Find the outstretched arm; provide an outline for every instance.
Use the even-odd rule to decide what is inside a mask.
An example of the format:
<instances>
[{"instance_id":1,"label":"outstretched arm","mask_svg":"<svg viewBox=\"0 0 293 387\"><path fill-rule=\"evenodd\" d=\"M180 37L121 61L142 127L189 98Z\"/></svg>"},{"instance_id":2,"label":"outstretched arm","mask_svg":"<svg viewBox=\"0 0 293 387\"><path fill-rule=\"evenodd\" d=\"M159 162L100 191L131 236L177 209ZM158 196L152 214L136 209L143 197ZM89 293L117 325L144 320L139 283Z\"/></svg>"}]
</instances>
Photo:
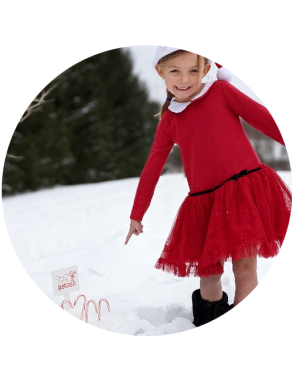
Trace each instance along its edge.
<instances>
[{"instance_id":1,"label":"outstretched arm","mask_svg":"<svg viewBox=\"0 0 293 387\"><path fill-rule=\"evenodd\" d=\"M268 110L262 105L252 99L245 94L229 83L225 81L225 86L226 94L231 110L236 114L242 118L248 123L256 129L260 131L274 140L285 146L285 144L281 134L273 118Z\"/></svg>"}]
</instances>

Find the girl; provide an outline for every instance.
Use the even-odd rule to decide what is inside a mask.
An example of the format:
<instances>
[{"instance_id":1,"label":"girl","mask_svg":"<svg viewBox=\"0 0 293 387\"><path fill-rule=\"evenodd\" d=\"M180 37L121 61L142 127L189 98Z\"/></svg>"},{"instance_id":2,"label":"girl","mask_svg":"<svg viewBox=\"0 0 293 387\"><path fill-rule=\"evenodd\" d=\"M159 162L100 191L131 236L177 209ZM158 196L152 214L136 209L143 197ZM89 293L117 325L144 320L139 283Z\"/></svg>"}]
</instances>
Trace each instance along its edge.
<instances>
[{"instance_id":1,"label":"girl","mask_svg":"<svg viewBox=\"0 0 293 387\"><path fill-rule=\"evenodd\" d=\"M160 114L161 118L157 128L150 154L140 178L130 218L130 229L125 242L127 244L132 234L137 235L143 232L142 219L150 204L157 183L168 155L176 142L180 148L183 164L190 191L180 207L160 257L156 263L155 267L181 277L200 276L200 288L192 293L194 325L199 326L213 320L230 309L227 294L222 291L221 280L225 261L232 260L236 287L235 291L234 306L241 302L257 285L257 256L267 258L277 255L285 236L290 217L292 198L290 190L275 171L260 161L241 125L240 117L254 127L285 146L283 139L276 124L267 109L244 94L230 84L223 68L218 71L218 79L202 84L202 78L207 75L211 67L211 61L194 53L167 47L158 47L155 56L154 65L159 75L164 79L167 89L167 99Z\"/></svg>"}]
</instances>

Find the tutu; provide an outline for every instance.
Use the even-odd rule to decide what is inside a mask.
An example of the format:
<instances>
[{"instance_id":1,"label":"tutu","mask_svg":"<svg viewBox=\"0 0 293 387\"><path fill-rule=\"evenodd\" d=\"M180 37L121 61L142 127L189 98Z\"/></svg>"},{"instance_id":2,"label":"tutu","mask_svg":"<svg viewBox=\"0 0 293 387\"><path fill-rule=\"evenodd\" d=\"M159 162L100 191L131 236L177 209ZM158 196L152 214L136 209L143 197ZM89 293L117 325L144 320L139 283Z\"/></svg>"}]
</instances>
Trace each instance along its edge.
<instances>
[{"instance_id":1,"label":"tutu","mask_svg":"<svg viewBox=\"0 0 293 387\"><path fill-rule=\"evenodd\" d=\"M246 175L241 174L236 178L231 178L219 186L204 194L198 193L193 196L187 196L179 209L161 255L156 263L155 267L174 274L180 277L195 276L206 277L210 275L218 275L223 273L223 267L221 261L236 261L240 259L259 256L265 258L273 257L277 255L285 237L290 217L292 201L292 195L290 189L273 169L264 164L259 164L260 169Z\"/></svg>"}]
</instances>

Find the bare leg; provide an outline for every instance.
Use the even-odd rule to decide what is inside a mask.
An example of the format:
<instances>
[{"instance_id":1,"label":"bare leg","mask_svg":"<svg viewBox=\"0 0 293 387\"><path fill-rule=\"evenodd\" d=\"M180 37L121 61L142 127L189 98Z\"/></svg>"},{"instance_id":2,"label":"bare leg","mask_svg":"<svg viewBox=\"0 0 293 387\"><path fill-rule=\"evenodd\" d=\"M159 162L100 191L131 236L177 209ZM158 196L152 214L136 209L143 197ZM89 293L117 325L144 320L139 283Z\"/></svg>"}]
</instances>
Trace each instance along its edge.
<instances>
[{"instance_id":1,"label":"bare leg","mask_svg":"<svg viewBox=\"0 0 293 387\"><path fill-rule=\"evenodd\" d=\"M241 259L233 263L233 270L235 278L236 289L234 303L234 307L238 304L250 294L253 289L255 289L258 284L257 273L257 258L256 257L250 258Z\"/></svg>"},{"instance_id":2,"label":"bare leg","mask_svg":"<svg viewBox=\"0 0 293 387\"><path fill-rule=\"evenodd\" d=\"M221 279L221 275L212 275L212 276L200 278L200 292L202 299L212 302L221 300L223 294L222 291Z\"/></svg>"}]
</instances>

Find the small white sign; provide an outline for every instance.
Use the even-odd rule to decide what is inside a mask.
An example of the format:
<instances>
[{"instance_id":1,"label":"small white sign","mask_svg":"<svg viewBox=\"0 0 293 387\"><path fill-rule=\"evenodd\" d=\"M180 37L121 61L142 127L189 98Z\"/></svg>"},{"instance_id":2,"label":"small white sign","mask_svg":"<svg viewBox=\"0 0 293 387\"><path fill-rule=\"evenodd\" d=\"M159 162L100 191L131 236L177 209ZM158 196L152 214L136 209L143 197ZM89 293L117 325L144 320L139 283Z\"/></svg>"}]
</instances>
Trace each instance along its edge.
<instances>
[{"instance_id":1,"label":"small white sign","mask_svg":"<svg viewBox=\"0 0 293 387\"><path fill-rule=\"evenodd\" d=\"M54 296L60 296L58 295L68 294L71 292L76 291L80 289L79 282L78 274L78 270L77 266L73 266L73 267L66 268L58 270L52 272L52 277Z\"/></svg>"}]
</instances>

